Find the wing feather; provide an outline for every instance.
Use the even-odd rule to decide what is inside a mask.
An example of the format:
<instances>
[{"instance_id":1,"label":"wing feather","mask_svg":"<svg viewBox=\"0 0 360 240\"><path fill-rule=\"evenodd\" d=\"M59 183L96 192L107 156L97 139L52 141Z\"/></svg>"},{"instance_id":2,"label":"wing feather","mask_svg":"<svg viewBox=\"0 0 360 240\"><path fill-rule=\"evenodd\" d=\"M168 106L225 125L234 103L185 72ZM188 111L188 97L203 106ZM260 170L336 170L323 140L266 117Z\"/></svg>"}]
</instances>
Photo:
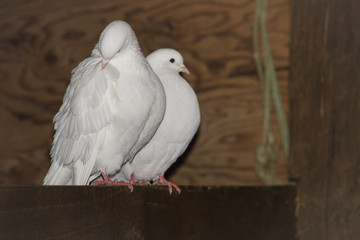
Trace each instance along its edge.
<instances>
[{"instance_id":1,"label":"wing feather","mask_svg":"<svg viewBox=\"0 0 360 240\"><path fill-rule=\"evenodd\" d=\"M58 113L54 116L55 130L56 130L51 151L52 161L57 161L61 164L67 165L79 160L85 164L92 156L98 134L103 128L111 123L113 119L112 107L111 105L113 101L111 97L114 91L112 82L120 75L118 71L109 64L105 69L101 69L101 64L99 58L89 57L82 62L73 70L73 74L71 80L64 97L63 104Z\"/></svg>"}]
</instances>

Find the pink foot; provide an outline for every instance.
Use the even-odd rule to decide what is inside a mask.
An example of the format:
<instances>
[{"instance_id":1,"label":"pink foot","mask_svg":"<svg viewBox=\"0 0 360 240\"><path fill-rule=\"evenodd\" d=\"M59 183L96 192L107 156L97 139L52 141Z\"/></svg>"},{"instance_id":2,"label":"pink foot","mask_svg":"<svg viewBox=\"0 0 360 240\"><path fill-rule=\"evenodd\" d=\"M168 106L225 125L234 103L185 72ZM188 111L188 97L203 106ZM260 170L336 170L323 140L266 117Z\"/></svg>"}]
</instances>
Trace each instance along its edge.
<instances>
[{"instance_id":1,"label":"pink foot","mask_svg":"<svg viewBox=\"0 0 360 240\"><path fill-rule=\"evenodd\" d=\"M134 173L131 173L130 178L129 184L133 185L137 182L135 180Z\"/></svg>"},{"instance_id":2,"label":"pink foot","mask_svg":"<svg viewBox=\"0 0 360 240\"><path fill-rule=\"evenodd\" d=\"M167 185L169 189L169 193L172 194L172 187L173 189L173 186L180 195L181 191L177 184L174 183L166 180L164 176L161 176L159 181L155 184L166 185Z\"/></svg>"},{"instance_id":3,"label":"pink foot","mask_svg":"<svg viewBox=\"0 0 360 240\"><path fill-rule=\"evenodd\" d=\"M129 183L122 181L119 182L119 181L115 179L116 180L111 180L108 175L102 172L101 174L103 178L103 181L98 181L94 182L94 185L115 185L128 186L132 193L133 189L133 182L131 182L131 179Z\"/></svg>"},{"instance_id":4,"label":"pink foot","mask_svg":"<svg viewBox=\"0 0 360 240\"><path fill-rule=\"evenodd\" d=\"M129 182L129 183L122 181L118 181L116 179L114 185L128 186L128 187L132 193L133 190L133 184Z\"/></svg>"},{"instance_id":5,"label":"pink foot","mask_svg":"<svg viewBox=\"0 0 360 240\"><path fill-rule=\"evenodd\" d=\"M137 181L136 184L141 185L151 185L149 181Z\"/></svg>"},{"instance_id":6,"label":"pink foot","mask_svg":"<svg viewBox=\"0 0 360 240\"><path fill-rule=\"evenodd\" d=\"M115 183L116 181L117 180L113 181L111 180L108 175L102 172L101 175L103 179L102 181L97 181L92 184L97 185L111 185Z\"/></svg>"}]
</instances>

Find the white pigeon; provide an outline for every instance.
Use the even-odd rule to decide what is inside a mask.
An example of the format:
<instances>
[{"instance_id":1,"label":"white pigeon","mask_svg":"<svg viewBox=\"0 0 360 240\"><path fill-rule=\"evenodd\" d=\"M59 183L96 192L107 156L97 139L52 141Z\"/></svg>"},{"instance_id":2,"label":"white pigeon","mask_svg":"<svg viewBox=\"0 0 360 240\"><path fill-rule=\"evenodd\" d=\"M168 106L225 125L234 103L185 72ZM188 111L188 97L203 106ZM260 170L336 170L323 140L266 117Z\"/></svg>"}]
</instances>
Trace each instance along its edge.
<instances>
[{"instance_id":1,"label":"white pigeon","mask_svg":"<svg viewBox=\"0 0 360 240\"><path fill-rule=\"evenodd\" d=\"M143 147L133 160L126 163L121 170L115 177L121 180L127 180L133 183L138 182L145 182L153 181L163 185L168 185L171 194L173 186L180 194L180 188L174 183L170 182L165 179L164 174L167 170L178 158L186 149L198 129L200 122L200 115L199 104L195 93L192 88L185 79L181 77L180 72L190 73L183 63L183 57L179 52L173 49L165 48L153 52L147 58L149 63L159 78L164 87L166 98L166 109L164 119L153 137L147 145Z\"/></svg>"},{"instance_id":2,"label":"white pigeon","mask_svg":"<svg viewBox=\"0 0 360 240\"><path fill-rule=\"evenodd\" d=\"M133 158L136 153L151 139L163 118L165 110L165 94L161 83L147 62L140 49L135 33L127 23L122 21L114 21L107 26L101 34L99 41L90 57L81 62L72 72L71 80L64 97L62 106L54 118L56 130L51 151L52 163L44 181L44 185L84 185L103 172L104 179L118 171L125 162Z\"/></svg>"}]
</instances>

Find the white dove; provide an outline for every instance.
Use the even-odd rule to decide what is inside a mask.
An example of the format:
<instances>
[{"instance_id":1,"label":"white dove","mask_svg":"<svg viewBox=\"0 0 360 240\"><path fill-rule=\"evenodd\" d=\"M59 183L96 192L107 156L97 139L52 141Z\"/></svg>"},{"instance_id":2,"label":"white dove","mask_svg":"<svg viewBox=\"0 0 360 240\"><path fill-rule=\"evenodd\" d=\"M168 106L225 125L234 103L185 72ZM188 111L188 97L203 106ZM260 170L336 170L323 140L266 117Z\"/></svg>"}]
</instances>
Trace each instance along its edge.
<instances>
[{"instance_id":1,"label":"white dove","mask_svg":"<svg viewBox=\"0 0 360 240\"><path fill-rule=\"evenodd\" d=\"M140 182L157 181L157 184L168 185L170 193L171 194L173 186L180 194L180 188L174 183L170 182L165 179L164 174L167 170L178 158L186 149L196 132L200 123L200 114L198 101L195 93L192 88L185 79L180 76L180 72L190 73L183 63L183 57L179 52L173 49L165 48L153 52L147 58L149 63L159 78L164 87L166 98L166 108L164 118L156 132L148 144L144 146L132 161L127 162L115 177L124 180L130 180L130 183Z\"/></svg>"},{"instance_id":2,"label":"white dove","mask_svg":"<svg viewBox=\"0 0 360 240\"><path fill-rule=\"evenodd\" d=\"M95 47L91 56L80 63L72 72L71 80L64 97L62 106L54 118L56 130L51 151L52 163L44 181L44 185L86 185L92 177L96 177L102 172L104 179L104 183L112 183L108 176L113 174L121 168L122 164L131 159L144 145L148 143L163 119L165 108L165 94L161 83L147 62L140 49L135 33L127 23L122 21L114 21L107 26L100 36L99 42Z\"/></svg>"}]
</instances>

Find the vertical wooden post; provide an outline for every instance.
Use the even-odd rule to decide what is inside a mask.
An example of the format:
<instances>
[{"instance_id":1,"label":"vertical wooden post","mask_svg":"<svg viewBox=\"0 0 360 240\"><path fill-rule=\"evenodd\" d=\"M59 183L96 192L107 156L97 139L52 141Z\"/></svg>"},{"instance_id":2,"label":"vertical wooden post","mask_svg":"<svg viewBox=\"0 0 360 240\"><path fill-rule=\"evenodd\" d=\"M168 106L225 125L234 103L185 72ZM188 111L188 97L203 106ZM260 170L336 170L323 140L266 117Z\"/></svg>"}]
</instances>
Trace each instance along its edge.
<instances>
[{"instance_id":1,"label":"vertical wooden post","mask_svg":"<svg viewBox=\"0 0 360 240\"><path fill-rule=\"evenodd\" d=\"M301 239L314 239L318 240L327 239L359 239L360 235L360 13L360 1L356 0L304 0L300 1L292 1L292 20L290 92L290 129L292 145L291 166L291 176L299 179L299 222L298 233Z\"/></svg>"}]
</instances>

